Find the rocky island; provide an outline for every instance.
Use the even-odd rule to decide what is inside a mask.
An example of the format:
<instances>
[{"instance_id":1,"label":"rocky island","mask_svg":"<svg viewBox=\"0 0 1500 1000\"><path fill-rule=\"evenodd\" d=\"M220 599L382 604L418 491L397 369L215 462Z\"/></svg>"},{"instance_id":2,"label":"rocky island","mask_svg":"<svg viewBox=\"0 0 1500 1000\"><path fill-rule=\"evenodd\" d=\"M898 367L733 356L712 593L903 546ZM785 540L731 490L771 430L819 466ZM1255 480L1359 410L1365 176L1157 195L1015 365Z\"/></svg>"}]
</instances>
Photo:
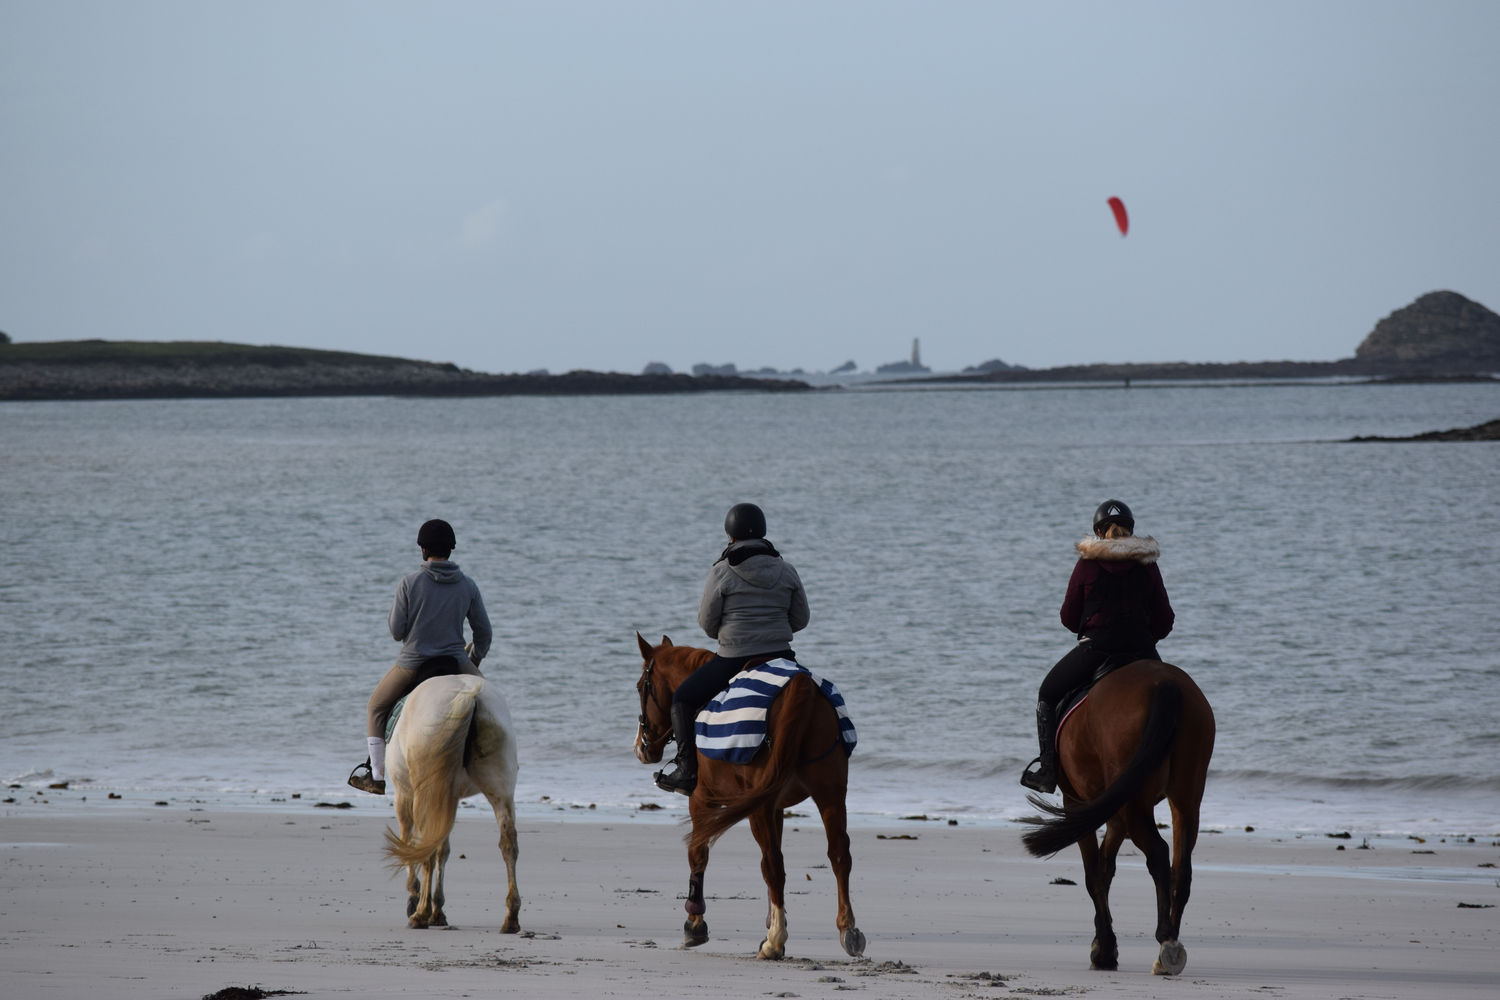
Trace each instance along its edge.
<instances>
[{"instance_id":1,"label":"rocky island","mask_svg":"<svg viewBox=\"0 0 1500 1000\"><path fill-rule=\"evenodd\" d=\"M365 354L282 347L262 347L214 342L87 342L0 343L0 400L118 399L123 398L206 398L367 395L427 396L562 395L696 392L722 390L811 391L804 382L722 375L641 374L576 371L560 374L484 374L452 365Z\"/></svg>"}]
</instances>

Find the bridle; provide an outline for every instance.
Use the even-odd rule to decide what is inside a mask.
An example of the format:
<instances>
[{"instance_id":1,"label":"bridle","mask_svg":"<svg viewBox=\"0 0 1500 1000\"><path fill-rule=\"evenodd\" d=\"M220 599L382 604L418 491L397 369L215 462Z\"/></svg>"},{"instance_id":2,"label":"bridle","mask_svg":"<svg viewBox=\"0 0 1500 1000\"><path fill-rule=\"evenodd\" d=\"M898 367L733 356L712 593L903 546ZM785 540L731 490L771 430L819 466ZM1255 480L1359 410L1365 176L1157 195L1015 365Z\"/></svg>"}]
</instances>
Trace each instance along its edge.
<instances>
[{"instance_id":1,"label":"bridle","mask_svg":"<svg viewBox=\"0 0 1500 1000\"><path fill-rule=\"evenodd\" d=\"M653 676L655 665L654 656L646 661L640 684L641 705L638 720L642 745L647 746L659 744L663 747L674 737L669 726L663 733L656 733L648 724L647 711L649 703L654 699Z\"/></svg>"}]
</instances>

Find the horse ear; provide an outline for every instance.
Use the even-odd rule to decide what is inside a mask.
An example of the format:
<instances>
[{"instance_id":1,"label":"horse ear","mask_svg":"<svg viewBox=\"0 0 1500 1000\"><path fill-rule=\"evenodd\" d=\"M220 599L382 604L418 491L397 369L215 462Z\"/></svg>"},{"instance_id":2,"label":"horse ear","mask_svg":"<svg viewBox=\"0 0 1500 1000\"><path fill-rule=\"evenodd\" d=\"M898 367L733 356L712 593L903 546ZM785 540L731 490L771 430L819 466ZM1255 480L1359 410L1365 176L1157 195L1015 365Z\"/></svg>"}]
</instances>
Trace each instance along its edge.
<instances>
[{"instance_id":1,"label":"horse ear","mask_svg":"<svg viewBox=\"0 0 1500 1000\"><path fill-rule=\"evenodd\" d=\"M662 642L661 645L668 647L673 646L673 644L669 637L664 634L662 638Z\"/></svg>"},{"instance_id":2,"label":"horse ear","mask_svg":"<svg viewBox=\"0 0 1500 1000\"><path fill-rule=\"evenodd\" d=\"M644 660L650 660L652 653L652 649L648 642L644 639L637 630L636 635L640 651Z\"/></svg>"}]
</instances>

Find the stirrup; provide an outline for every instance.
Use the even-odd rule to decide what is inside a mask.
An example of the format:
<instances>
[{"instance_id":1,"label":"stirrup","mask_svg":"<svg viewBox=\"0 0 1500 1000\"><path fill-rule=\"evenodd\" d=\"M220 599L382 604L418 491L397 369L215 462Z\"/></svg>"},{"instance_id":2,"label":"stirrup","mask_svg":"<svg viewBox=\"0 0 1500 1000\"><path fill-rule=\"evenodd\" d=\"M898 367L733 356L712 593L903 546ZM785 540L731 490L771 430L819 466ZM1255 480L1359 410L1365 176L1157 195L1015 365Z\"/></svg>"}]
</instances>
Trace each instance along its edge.
<instances>
[{"instance_id":1,"label":"stirrup","mask_svg":"<svg viewBox=\"0 0 1500 1000\"><path fill-rule=\"evenodd\" d=\"M675 771L669 774L665 770L656 772L654 776L656 786L663 790L691 796L696 787L697 779L696 773L684 776L682 762L676 761L677 767Z\"/></svg>"},{"instance_id":2,"label":"stirrup","mask_svg":"<svg viewBox=\"0 0 1500 1000\"><path fill-rule=\"evenodd\" d=\"M369 757L366 761L357 766L351 772L348 779L348 784L357 789L379 795L385 795L385 781L374 778Z\"/></svg>"},{"instance_id":3,"label":"stirrup","mask_svg":"<svg viewBox=\"0 0 1500 1000\"><path fill-rule=\"evenodd\" d=\"M1019 781L1023 786L1044 794L1050 794L1056 791L1056 778L1055 773L1049 774L1043 764L1040 755L1028 764Z\"/></svg>"}]
</instances>

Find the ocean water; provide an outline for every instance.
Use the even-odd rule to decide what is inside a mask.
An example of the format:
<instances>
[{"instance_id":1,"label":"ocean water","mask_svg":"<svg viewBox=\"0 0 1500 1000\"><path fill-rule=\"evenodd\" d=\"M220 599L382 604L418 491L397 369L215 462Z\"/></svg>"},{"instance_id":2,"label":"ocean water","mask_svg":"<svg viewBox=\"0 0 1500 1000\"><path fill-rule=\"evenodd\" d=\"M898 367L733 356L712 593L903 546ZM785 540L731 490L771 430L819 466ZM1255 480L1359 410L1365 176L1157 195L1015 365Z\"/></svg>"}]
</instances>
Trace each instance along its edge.
<instances>
[{"instance_id":1,"label":"ocean water","mask_svg":"<svg viewBox=\"0 0 1500 1000\"><path fill-rule=\"evenodd\" d=\"M813 621L794 643L802 660L841 688L860 733L848 800L856 823L918 814L1002 826L1033 813L1015 777L1033 754L1035 685L1072 641L1056 617L1079 539L1104 496L1124 498L1159 545L1178 625L1160 651L1195 676L1216 709L1219 735L1202 815L1205 828L1419 835L1493 835L1500 830L1500 649L1495 621L1500 444L1342 443L1353 435L1397 435L1479 423L1500 414L1495 385L1302 385L838 392L581 398L197 400L0 404L1 678L9 699L0 733L0 771L20 809L55 782L52 798L196 801L251 808L293 797L384 808L342 784L364 753L364 701L397 650L384 625L397 579L419 563L414 531L429 516L455 523L460 564L482 586L497 636L485 673L505 690L519 729L522 813L682 815L684 800L658 791L632 754L640 663L634 634L702 645L695 609L729 504L751 499L767 510L771 537L804 577Z\"/></svg>"}]
</instances>

